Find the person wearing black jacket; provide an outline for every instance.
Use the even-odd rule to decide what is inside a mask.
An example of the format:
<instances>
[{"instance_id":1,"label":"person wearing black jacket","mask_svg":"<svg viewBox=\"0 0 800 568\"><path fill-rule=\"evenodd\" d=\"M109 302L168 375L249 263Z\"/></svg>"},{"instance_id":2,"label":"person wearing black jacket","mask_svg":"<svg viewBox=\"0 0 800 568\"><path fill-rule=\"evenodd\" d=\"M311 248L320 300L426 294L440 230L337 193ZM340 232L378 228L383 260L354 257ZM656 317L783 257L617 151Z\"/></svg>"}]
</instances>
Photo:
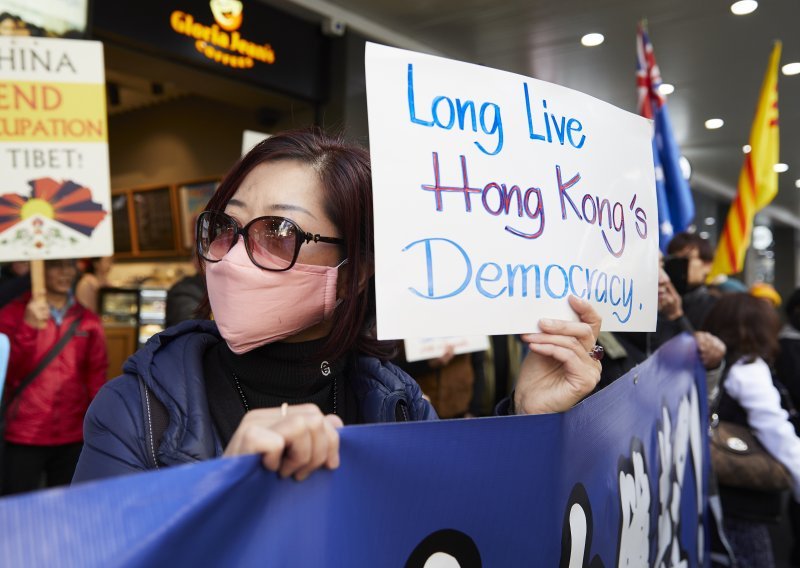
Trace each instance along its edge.
<instances>
[{"instance_id":1,"label":"person wearing black jacket","mask_svg":"<svg viewBox=\"0 0 800 568\"><path fill-rule=\"evenodd\" d=\"M170 327L183 321L196 318L196 312L206 294L205 282L201 274L194 275L185 277L173 285L169 290L167 294L166 305L166 327Z\"/></svg>"},{"instance_id":2,"label":"person wearing black jacket","mask_svg":"<svg viewBox=\"0 0 800 568\"><path fill-rule=\"evenodd\" d=\"M668 255L688 259L687 282L687 290L682 292L682 306L686 316L694 329L702 329L705 318L718 300L718 296L713 295L705 283L713 263L714 252L710 242L695 233L684 232L675 235L668 245Z\"/></svg>"},{"instance_id":3,"label":"person wearing black jacket","mask_svg":"<svg viewBox=\"0 0 800 568\"><path fill-rule=\"evenodd\" d=\"M31 289L31 283L28 262L11 262L0 266L0 307L2 307Z\"/></svg>"}]
</instances>

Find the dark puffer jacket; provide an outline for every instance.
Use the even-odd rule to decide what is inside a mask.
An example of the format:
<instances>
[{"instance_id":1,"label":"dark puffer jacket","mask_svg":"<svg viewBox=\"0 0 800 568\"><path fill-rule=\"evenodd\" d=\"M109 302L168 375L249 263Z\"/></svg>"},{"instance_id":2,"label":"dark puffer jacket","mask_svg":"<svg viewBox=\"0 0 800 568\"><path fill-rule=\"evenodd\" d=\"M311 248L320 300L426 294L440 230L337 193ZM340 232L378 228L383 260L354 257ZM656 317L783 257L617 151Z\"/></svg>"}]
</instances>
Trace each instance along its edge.
<instances>
[{"instance_id":1,"label":"dark puffer jacket","mask_svg":"<svg viewBox=\"0 0 800 568\"><path fill-rule=\"evenodd\" d=\"M84 446L73 481L77 482L141 471L154 467L154 463L173 465L191 463L220 456L223 448L214 428L206 396L203 374L203 354L222 339L213 321L186 321L155 336L123 365L124 374L105 385L91 404L84 423ZM355 360L353 372L348 378L356 396L365 423L394 422L397 415L412 420L428 420L437 418L435 411L423 397L418 385L398 367L371 357L360 357ZM145 390L146 386L163 405L170 419L153 457L153 409Z\"/></svg>"}]
</instances>

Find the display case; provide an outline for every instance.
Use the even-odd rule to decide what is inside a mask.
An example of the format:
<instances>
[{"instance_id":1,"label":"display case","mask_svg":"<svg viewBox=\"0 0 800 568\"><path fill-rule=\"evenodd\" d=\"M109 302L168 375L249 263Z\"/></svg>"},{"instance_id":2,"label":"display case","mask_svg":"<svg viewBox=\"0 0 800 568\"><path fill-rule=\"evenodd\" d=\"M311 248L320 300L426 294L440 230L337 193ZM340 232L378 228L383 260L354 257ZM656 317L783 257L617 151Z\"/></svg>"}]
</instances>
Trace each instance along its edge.
<instances>
[{"instance_id":1,"label":"display case","mask_svg":"<svg viewBox=\"0 0 800 568\"><path fill-rule=\"evenodd\" d=\"M137 344L134 349L143 346L151 336L163 330L165 326L167 289L161 288L119 288L105 287L100 289L99 296L99 306L101 318L106 329L123 327L134 328Z\"/></svg>"},{"instance_id":2,"label":"display case","mask_svg":"<svg viewBox=\"0 0 800 568\"><path fill-rule=\"evenodd\" d=\"M139 328L139 345L143 346L151 336L164 330L166 317L166 307L167 289L144 288L139 290L139 316L138 320Z\"/></svg>"},{"instance_id":3,"label":"display case","mask_svg":"<svg viewBox=\"0 0 800 568\"><path fill-rule=\"evenodd\" d=\"M99 290L98 301L99 312L104 325L129 326L138 326L139 310L139 289L113 288L104 287Z\"/></svg>"}]
</instances>

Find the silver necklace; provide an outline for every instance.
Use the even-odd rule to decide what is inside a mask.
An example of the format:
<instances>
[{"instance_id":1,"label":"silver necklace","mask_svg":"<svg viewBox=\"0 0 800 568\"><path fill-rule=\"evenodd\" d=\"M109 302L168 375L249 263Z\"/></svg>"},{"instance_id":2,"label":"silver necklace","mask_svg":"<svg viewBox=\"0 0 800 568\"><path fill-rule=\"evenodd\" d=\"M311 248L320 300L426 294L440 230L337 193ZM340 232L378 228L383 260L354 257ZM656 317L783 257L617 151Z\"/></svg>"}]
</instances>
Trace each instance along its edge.
<instances>
[{"instance_id":1,"label":"silver necklace","mask_svg":"<svg viewBox=\"0 0 800 568\"><path fill-rule=\"evenodd\" d=\"M242 403L244 407L246 412L250 412L250 408L246 397L241 386L239 379L236 373L234 372L232 373L234 380L235 384ZM338 381L336 375L334 377L332 388L333 392L333 414L337 414L337 391Z\"/></svg>"}]
</instances>

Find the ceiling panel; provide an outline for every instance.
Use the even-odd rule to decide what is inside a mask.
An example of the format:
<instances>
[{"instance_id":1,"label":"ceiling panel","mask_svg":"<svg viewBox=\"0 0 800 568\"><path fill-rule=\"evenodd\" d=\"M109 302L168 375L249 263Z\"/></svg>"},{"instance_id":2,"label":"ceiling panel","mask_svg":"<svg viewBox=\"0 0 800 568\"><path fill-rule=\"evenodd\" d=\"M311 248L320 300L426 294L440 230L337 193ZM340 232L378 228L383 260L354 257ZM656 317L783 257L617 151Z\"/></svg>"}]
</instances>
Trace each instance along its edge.
<instances>
[{"instance_id":1,"label":"ceiling panel","mask_svg":"<svg viewBox=\"0 0 800 568\"><path fill-rule=\"evenodd\" d=\"M800 61L800 35L796 30L800 17L799 0L763 0L755 13L737 17L729 11L730 2L686 0L564 0L559 2L540 0L424 0L332 0L334 4L452 57L542 79L580 90L628 110L635 111L635 34L637 21L646 16L664 81L675 84L676 92L668 98L668 106L678 141L696 173L692 186L699 191L733 192L743 160L742 145L746 143L773 40L783 39L783 62ZM795 188L795 180L800 179L800 75L780 78L781 158L791 169L780 177L780 192L774 203L800 219L800 189ZM588 32L603 32L607 41L597 48L581 47L579 37ZM704 120L713 117L723 117L726 126L713 132L704 129Z\"/></svg>"}]
</instances>

